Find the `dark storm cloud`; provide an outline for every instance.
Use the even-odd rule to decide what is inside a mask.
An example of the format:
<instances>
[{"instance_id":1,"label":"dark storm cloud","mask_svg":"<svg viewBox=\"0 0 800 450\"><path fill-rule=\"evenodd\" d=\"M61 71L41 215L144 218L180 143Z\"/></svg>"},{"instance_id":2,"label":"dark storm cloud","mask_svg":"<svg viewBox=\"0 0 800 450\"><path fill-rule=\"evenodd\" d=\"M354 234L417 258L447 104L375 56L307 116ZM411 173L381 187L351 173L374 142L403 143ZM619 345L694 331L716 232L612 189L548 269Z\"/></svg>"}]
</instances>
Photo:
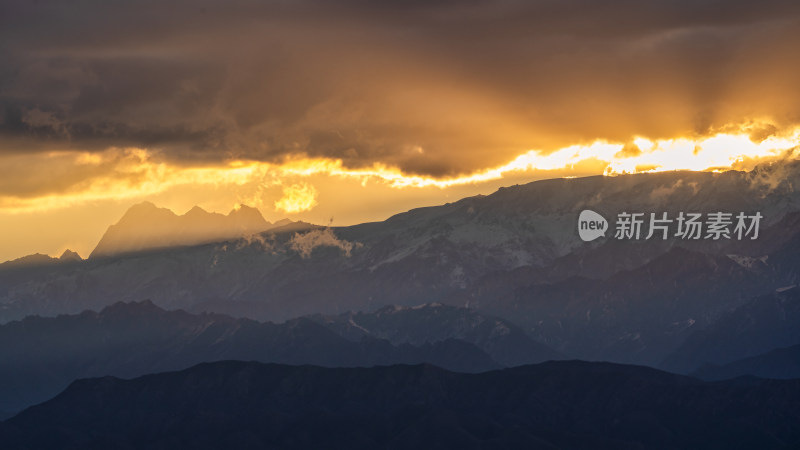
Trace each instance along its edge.
<instances>
[{"instance_id":1,"label":"dark storm cloud","mask_svg":"<svg viewBox=\"0 0 800 450\"><path fill-rule=\"evenodd\" d=\"M341 158L352 168L379 162L398 166L410 172L437 175L461 173L503 163L531 148L547 149L600 138L626 142L635 134L654 138L701 135L729 124L766 118L777 128L800 123L800 86L796 81L800 43L800 4L792 1L466 1L138 1L37 2L6 0L0 6L0 152L8 154L59 149L101 150L109 147L135 146L155 149L175 162L251 158L274 161L294 153Z\"/></svg>"}]
</instances>

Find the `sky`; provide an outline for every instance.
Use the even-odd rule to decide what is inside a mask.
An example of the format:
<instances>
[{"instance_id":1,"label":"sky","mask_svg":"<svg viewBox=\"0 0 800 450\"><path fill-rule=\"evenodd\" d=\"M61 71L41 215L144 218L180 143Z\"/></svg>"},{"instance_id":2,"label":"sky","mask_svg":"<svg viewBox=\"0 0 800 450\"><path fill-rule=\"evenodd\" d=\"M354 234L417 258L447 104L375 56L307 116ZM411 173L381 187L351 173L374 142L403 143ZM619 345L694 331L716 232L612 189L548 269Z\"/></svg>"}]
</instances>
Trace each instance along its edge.
<instances>
[{"instance_id":1,"label":"sky","mask_svg":"<svg viewBox=\"0 0 800 450\"><path fill-rule=\"evenodd\" d=\"M56 1L2 0L0 10L0 262L35 252L57 255L68 247L86 257L106 229L133 204L147 200L182 214L195 205L225 214L238 203L258 207L267 220L289 219L343 225L379 220L415 207L439 204L542 178L671 170L746 170L763 161L795 157L800 140L800 3L793 1L467 0L385 1L262 0Z\"/></svg>"}]
</instances>

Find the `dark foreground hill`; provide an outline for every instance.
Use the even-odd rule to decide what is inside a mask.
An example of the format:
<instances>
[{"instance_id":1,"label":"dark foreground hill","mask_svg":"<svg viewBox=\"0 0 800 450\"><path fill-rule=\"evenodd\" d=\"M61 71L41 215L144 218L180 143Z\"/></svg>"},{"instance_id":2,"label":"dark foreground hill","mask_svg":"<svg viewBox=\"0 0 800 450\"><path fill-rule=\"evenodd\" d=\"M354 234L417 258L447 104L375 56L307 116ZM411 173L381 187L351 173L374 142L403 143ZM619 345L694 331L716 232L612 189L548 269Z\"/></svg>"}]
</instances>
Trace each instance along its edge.
<instances>
[{"instance_id":1,"label":"dark foreground hill","mask_svg":"<svg viewBox=\"0 0 800 450\"><path fill-rule=\"evenodd\" d=\"M283 448L411 449L452 448L600 448L629 449L654 448L751 449L798 448L800 440L800 381L750 380L722 383L708 383L643 367L573 361L552 362L476 374L459 374L427 365L337 369L227 361L199 365L183 371L150 375L130 380L107 377L76 381L63 393L0 424L0 440L6 448Z\"/></svg>"}]
</instances>

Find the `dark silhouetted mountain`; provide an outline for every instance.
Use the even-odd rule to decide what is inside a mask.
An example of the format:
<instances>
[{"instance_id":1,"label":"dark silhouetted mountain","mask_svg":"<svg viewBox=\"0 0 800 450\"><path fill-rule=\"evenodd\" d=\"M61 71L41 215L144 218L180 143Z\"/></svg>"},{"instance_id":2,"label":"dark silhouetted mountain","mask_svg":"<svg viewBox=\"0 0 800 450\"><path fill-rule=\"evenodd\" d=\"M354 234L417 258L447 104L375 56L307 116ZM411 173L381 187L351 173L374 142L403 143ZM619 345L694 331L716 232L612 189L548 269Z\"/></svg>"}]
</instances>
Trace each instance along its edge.
<instances>
[{"instance_id":1,"label":"dark silhouetted mountain","mask_svg":"<svg viewBox=\"0 0 800 450\"><path fill-rule=\"evenodd\" d=\"M403 344L421 345L451 339L456 339L471 343L484 351L496 361L506 366L514 366L541 362L551 360L563 359L562 355L528 337L519 327L505 320L495 317L483 315L474 310L434 303L410 307L388 306L372 313L350 312L334 316L313 315L309 317L346 338L357 341L366 336L386 340L396 345Z\"/></svg>"},{"instance_id":2,"label":"dark silhouetted mountain","mask_svg":"<svg viewBox=\"0 0 800 450\"><path fill-rule=\"evenodd\" d=\"M745 376L751 376L776 379L800 379L800 345L795 345L790 347L777 349L760 355L739 360L722 365L714 365L710 364L702 366L690 375L706 380L722 380Z\"/></svg>"},{"instance_id":3,"label":"dark silhouetted mountain","mask_svg":"<svg viewBox=\"0 0 800 450\"><path fill-rule=\"evenodd\" d=\"M298 367L229 361L201 365L179 372L156 374L129 380L107 377L76 381L54 399L30 408L0 425L0 438L5 448L270 448L293 449L329 448L364 449L474 448L711 449L787 449L800 447L800 380L707 383L642 367L572 361L553 362L477 374L452 373L429 365L336 369L302 366Z\"/></svg>"},{"instance_id":4,"label":"dark silhouetted mountain","mask_svg":"<svg viewBox=\"0 0 800 450\"><path fill-rule=\"evenodd\" d=\"M688 373L706 364L722 365L741 359L762 354L774 349L800 344L800 287L788 287L766 295L761 296L725 315L709 327L693 334L660 365L665 369L681 373Z\"/></svg>"},{"instance_id":5,"label":"dark silhouetted mountain","mask_svg":"<svg viewBox=\"0 0 800 450\"><path fill-rule=\"evenodd\" d=\"M39 266L51 264L57 262L58 258L53 258L47 255L39 253L28 255L0 264L0 268L6 269L11 268L18 268L34 266Z\"/></svg>"},{"instance_id":6,"label":"dark silhouetted mountain","mask_svg":"<svg viewBox=\"0 0 800 450\"><path fill-rule=\"evenodd\" d=\"M59 258L60 261L81 261L83 260L78 253L73 251L69 249L66 249L61 255Z\"/></svg>"},{"instance_id":7,"label":"dark silhouetted mountain","mask_svg":"<svg viewBox=\"0 0 800 450\"><path fill-rule=\"evenodd\" d=\"M0 326L0 411L14 411L51 397L63 389L75 378L108 375L127 377L162 371L181 369L201 362L231 359L329 366L364 366L428 362L459 371L481 371L501 367L485 353L470 343L446 337L438 341L416 345L404 344L392 345L389 341L366 336L356 342L346 339L317 323L307 319L295 319L282 324L263 323L216 314L192 314L182 311L165 311L149 302L111 305L98 313L88 311L77 315L52 318L31 317Z\"/></svg>"},{"instance_id":8,"label":"dark silhouetted mountain","mask_svg":"<svg viewBox=\"0 0 800 450\"><path fill-rule=\"evenodd\" d=\"M91 254L91 258L102 257L153 249L200 244L245 236L265 231L273 226L263 218L257 209L242 205L225 215L207 212L200 207L196 206L182 216L178 216L168 209L160 208L149 202L143 202L131 207L116 224L110 226ZM288 225L282 222L280 226Z\"/></svg>"},{"instance_id":9,"label":"dark silhouetted mountain","mask_svg":"<svg viewBox=\"0 0 800 450\"><path fill-rule=\"evenodd\" d=\"M37 253L1 263L0 264L0 270L35 268L44 266L48 266L61 263L70 263L83 261L79 254L67 248L60 257L56 258L43 254Z\"/></svg>"}]
</instances>

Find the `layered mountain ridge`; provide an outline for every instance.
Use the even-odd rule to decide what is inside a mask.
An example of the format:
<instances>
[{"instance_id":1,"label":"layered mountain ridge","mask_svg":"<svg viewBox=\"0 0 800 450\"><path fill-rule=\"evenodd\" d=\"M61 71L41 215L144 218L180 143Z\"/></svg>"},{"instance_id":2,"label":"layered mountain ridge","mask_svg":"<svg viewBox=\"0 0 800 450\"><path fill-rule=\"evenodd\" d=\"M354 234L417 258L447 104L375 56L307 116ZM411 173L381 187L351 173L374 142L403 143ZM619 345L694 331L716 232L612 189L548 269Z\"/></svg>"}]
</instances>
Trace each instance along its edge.
<instances>
[{"instance_id":1,"label":"layered mountain ridge","mask_svg":"<svg viewBox=\"0 0 800 450\"><path fill-rule=\"evenodd\" d=\"M403 314L359 314L355 317L374 331L356 336L340 328L342 322L358 327L352 316L298 318L279 324L234 318L219 314L191 314L184 311L166 311L147 301L132 303L117 303L97 312L85 311L80 314L45 318L34 316L0 326L0 411L15 411L54 396L76 378L107 375L126 377L186 368L198 363L232 359L291 364L311 364L333 367L368 366L407 363L428 363L463 372L483 371L511 365L527 364L561 358L559 354L535 342L510 323L463 308L441 305L423 305L413 309L413 317ZM409 320L419 320L425 326L412 329L407 326Z\"/></svg>"}]
</instances>

